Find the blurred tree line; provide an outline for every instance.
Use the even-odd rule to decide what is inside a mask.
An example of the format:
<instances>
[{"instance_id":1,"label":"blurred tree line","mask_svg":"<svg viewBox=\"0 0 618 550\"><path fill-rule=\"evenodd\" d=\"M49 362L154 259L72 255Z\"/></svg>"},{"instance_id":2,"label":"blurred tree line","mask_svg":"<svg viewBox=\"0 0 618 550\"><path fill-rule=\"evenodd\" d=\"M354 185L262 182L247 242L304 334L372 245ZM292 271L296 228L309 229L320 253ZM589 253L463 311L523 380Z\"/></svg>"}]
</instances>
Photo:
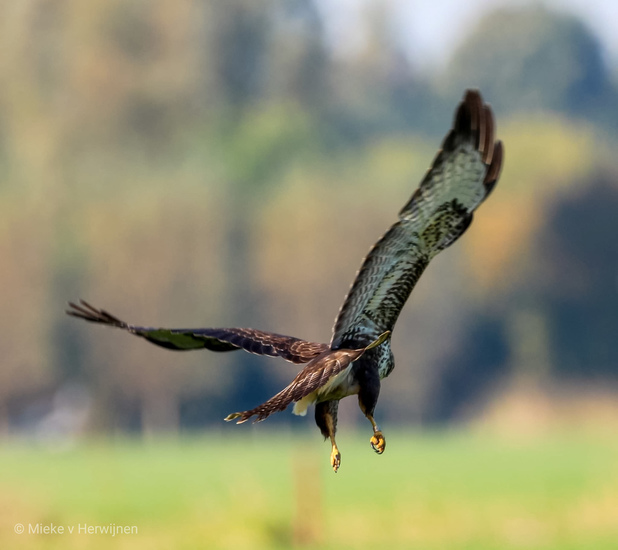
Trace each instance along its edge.
<instances>
[{"instance_id":1,"label":"blurred tree line","mask_svg":"<svg viewBox=\"0 0 618 550\"><path fill-rule=\"evenodd\" d=\"M419 181L449 124L455 105L466 87L479 87L496 112L499 136L506 144L506 167L499 187L462 241L434 261L420 282L394 333L397 381L384 384L379 415L404 423L442 421L469 415L501 382L521 376L536 380L614 380L618 355L618 268L614 238L618 226L616 172L617 87L595 36L576 18L537 7L498 10L481 20L459 47L445 73L417 71L393 36L387 9L375 1L365 13L362 46L343 56L334 54L324 37L323 16L312 0L238 0L205 2L36 0L26 3L0 2L2 54L0 63L0 232L2 303L0 422L1 429L34 429L46 418L59 433L82 429L160 431L218 423L223 415L259 404L292 378L295 367L245 354L173 353L65 317L65 300L83 297L133 323L167 326L252 326L327 342L333 320L364 254L390 224ZM75 411L84 402L89 412L79 425ZM295 422L280 414L275 422Z\"/></svg>"}]
</instances>

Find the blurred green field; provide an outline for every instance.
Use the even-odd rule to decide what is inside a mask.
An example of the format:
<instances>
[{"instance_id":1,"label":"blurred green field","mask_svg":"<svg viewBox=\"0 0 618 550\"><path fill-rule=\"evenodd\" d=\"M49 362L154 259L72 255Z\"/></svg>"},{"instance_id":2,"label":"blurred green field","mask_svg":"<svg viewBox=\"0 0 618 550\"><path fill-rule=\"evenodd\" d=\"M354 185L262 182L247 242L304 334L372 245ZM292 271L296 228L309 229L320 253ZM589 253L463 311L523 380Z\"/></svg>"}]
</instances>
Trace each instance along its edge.
<instances>
[{"instance_id":1,"label":"blurred green field","mask_svg":"<svg viewBox=\"0 0 618 550\"><path fill-rule=\"evenodd\" d=\"M499 436L466 432L420 433L388 431L388 449L381 458L370 450L367 432L361 436L343 432L339 438L343 458L341 472L333 475L328 464L329 446L316 435L292 435L260 426L244 434L208 433L199 437L168 441L95 441L63 448L30 443L5 443L0 451L0 548L150 548L371 548L376 547L434 549L615 549L618 539L618 443L599 434L562 434L515 441ZM56 535L28 534L29 524L73 526L117 524L137 527L138 534L68 534ZM24 524L27 533L19 535L13 531L16 523Z\"/></svg>"}]
</instances>

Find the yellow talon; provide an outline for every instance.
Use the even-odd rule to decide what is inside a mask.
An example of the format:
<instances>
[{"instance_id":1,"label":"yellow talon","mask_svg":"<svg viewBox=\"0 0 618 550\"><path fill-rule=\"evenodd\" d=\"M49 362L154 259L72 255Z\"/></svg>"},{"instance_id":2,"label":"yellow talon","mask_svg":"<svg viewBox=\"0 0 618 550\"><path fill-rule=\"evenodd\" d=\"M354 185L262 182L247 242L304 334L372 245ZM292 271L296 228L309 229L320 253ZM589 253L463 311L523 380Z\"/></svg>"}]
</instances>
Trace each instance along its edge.
<instances>
[{"instance_id":1,"label":"yellow talon","mask_svg":"<svg viewBox=\"0 0 618 550\"><path fill-rule=\"evenodd\" d=\"M330 459L331 463L331 465L335 473L337 473L341 463L341 455L337 447L333 446Z\"/></svg>"},{"instance_id":2,"label":"yellow talon","mask_svg":"<svg viewBox=\"0 0 618 550\"><path fill-rule=\"evenodd\" d=\"M376 431L372 437L370 441L372 447L376 453L381 454L384 452L386 444L385 439L381 431Z\"/></svg>"}]
</instances>

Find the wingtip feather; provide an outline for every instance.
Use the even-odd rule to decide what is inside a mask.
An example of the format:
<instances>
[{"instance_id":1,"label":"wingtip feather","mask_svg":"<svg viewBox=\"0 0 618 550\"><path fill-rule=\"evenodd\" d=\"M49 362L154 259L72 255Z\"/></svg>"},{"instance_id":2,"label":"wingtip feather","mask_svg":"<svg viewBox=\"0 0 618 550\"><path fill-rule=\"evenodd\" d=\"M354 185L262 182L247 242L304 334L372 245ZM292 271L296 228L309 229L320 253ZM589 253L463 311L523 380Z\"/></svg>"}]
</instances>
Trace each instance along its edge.
<instances>
[{"instance_id":1,"label":"wingtip feather","mask_svg":"<svg viewBox=\"0 0 618 550\"><path fill-rule=\"evenodd\" d=\"M493 190L499 178L503 164L504 148L501 141L497 141L494 146L492 159L484 180L483 183L487 190L488 195Z\"/></svg>"},{"instance_id":2,"label":"wingtip feather","mask_svg":"<svg viewBox=\"0 0 618 550\"><path fill-rule=\"evenodd\" d=\"M486 103L483 107L484 125L483 123L484 131L484 135L481 142L483 147L480 149L483 155L483 162L489 165L492 161L495 145L494 139L495 127L493 113L491 107Z\"/></svg>"},{"instance_id":3,"label":"wingtip feather","mask_svg":"<svg viewBox=\"0 0 618 550\"><path fill-rule=\"evenodd\" d=\"M85 320L86 321L104 324L125 329L127 328L127 324L121 320L102 309L98 309L93 306L81 298L79 304L69 301L69 309L65 310L68 315Z\"/></svg>"},{"instance_id":4,"label":"wingtip feather","mask_svg":"<svg viewBox=\"0 0 618 550\"><path fill-rule=\"evenodd\" d=\"M462 140L466 141L472 139L476 148L484 155L491 146L488 138L488 134L493 135L493 117L491 111L484 102L481 94L478 89L467 89L463 98L456 109L453 127L443 142L442 147L443 150L449 150Z\"/></svg>"},{"instance_id":5,"label":"wingtip feather","mask_svg":"<svg viewBox=\"0 0 618 550\"><path fill-rule=\"evenodd\" d=\"M502 142L494 141L496 132L493 112L489 104L485 103L478 89L467 89L457 109L453 128L444 141L443 149L447 150L462 140L473 138L476 146L482 157L483 162L488 166L486 175L483 183L489 193L498 181L503 163L504 152Z\"/></svg>"}]
</instances>

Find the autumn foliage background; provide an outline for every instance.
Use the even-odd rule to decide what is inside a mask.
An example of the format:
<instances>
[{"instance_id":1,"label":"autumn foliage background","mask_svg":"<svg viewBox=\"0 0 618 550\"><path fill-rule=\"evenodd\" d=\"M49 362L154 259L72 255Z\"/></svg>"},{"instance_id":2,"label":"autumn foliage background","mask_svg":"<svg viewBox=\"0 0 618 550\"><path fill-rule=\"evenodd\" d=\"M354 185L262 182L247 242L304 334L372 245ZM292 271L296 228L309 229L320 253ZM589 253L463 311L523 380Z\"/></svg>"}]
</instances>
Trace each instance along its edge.
<instances>
[{"instance_id":1,"label":"autumn foliage background","mask_svg":"<svg viewBox=\"0 0 618 550\"><path fill-rule=\"evenodd\" d=\"M415 69L389 30L388 6L369 2L362 18L364 41L355 50L339 54L325 38L322 14L312 2L64 2L3 3L0 111L0 230L2 305L0 424L4 433L43 431L62 437L87 432L173 432L217 423L230 411L255 405L282 386L295 372L289 365L241 354L170 353L63 316L66 301L83 297L131 322L164 326L252 326L327 342L334 317L365 252L390 224L428 166L465 87L478 87L494 108L500 137L506 144L506 164L500 184L464 239L433 263L417 287L395 331L396 384L385 383L378 415L387 424L417 425L474 418L489 412L496 395L565 393L608 392L615 383L618 353L615 233L617 95L614 69L606 64L594 34L573 16L535 7L496 11L477 23L443 70ZM344 423L360 420L353 407L344 411ZM296 422L283 414L279 422Z\"/></svg>"}]
</instances>

